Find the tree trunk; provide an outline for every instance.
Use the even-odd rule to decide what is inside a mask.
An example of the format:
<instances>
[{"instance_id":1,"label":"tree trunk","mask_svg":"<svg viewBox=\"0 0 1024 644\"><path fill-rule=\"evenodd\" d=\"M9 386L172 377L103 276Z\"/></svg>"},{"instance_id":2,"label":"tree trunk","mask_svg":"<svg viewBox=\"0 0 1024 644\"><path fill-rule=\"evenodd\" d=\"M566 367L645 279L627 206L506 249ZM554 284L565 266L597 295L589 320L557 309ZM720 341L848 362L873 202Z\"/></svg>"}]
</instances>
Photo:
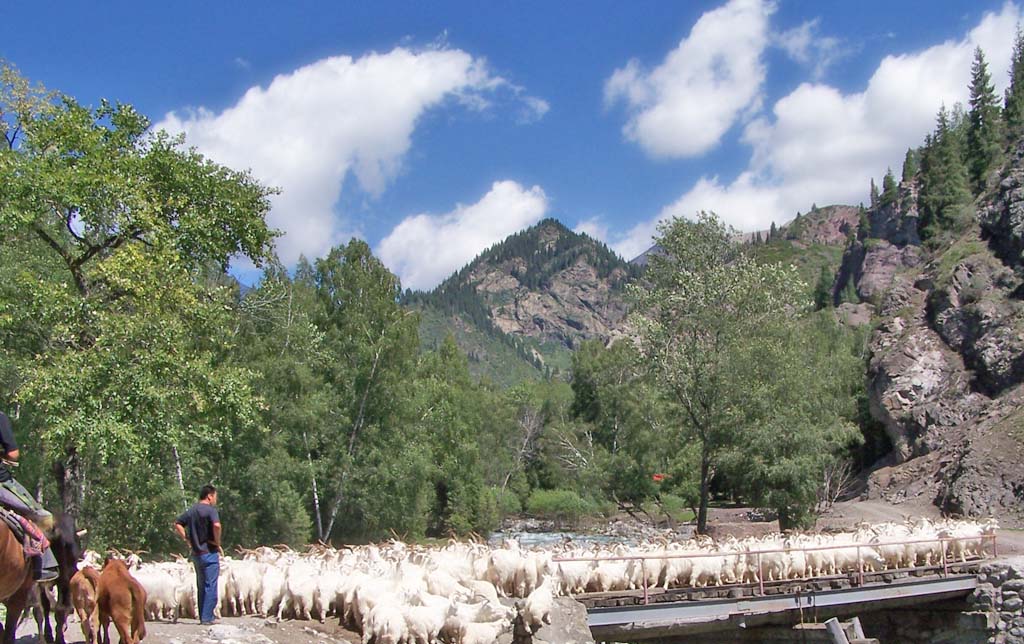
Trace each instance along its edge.
<instances>
[{"instance_id":1,"label":"tree trunk","mask_svg":"<svg viewBox=\"0 0 1024 644\"><path fill-rule=\"evenodd\" d=\"M188 508L188 499L183 480L183 476L180 457L177 447L172 445L172 450L175 462L176 474L177 480L182 497L183 504L183 508L187 510Z\"/></svg>"},{"instance_id":2,"label":"tree trunk","mask_svg":"<svg viewBox=\"0 0 1024 644\"><path fill-rule=\"evenodd\" d=\"M698 534L706 534L708 506L710 491L710 483L711 475L710 458L708 454L702 453L699 503L696 530Z\"/></svg>"},{"instance_id":3,"label":"tree trunk","mask_svg":"<svg viewBox=\"0 0 1024 644\"><path fill-rule=\"evenodd\" d=\"M303 435L304 445L306 449L307 459L309 465L312 488L312 492L318 540L324 543L327 535L323 531L322 518L317 480L314 466L308 440L307 433L303 430Z\"/></svg>"},{"instance_id":4,"label":"tree trunk","mask_svg":"<svg viewBox=\"0 0 1024 644\"><path fill-rule=\"evenodd\" d=\"M67 450L65 458L61 461L54 462L54 472L62 505L62 511L78 520L81 512L81 507L83 483L80 461L75 447L71 446Z\"/></svg>"},{"instance_id":5,"label":"tree trunk","mask_svg":"<svg viewBox=\"0 0 1024 644\"><path fill-rule=\"evenodd\" d=\"M373 386L383 346L379 345L377 349L366 386L361 399L356 420L353 424L349 437L348 458L341 473L336 496L332 505L327 525L321 538L321 542L329 539L333 531L338 513L345 497L345 485L356 449L356 440L364 424L366 404L371 387ZM381 342L383 342L385 328L381 334Z\"/></svg>"}]
</instances>

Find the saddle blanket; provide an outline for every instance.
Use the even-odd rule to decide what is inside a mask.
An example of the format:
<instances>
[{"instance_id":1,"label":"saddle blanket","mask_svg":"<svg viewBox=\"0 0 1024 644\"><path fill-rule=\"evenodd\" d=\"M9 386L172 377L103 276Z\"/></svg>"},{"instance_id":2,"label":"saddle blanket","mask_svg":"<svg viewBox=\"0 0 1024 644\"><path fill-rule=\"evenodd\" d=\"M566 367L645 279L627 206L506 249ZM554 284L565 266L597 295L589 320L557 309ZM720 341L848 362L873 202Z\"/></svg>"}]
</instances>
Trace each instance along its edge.
<instances>
[{"instance_id":1,"label":"saddle blanket","mask_svg":"<svg viewBox=\"0 0 1024 644\"><path fill-rule=\"evenodd\" d=\"M10 528L18 540L22 543L24 551L26 557L32 557L41 556L50 544L43 531L34 523L28 519L14 512L0 507L0 520Z\"/></svg>"}]
</instances>

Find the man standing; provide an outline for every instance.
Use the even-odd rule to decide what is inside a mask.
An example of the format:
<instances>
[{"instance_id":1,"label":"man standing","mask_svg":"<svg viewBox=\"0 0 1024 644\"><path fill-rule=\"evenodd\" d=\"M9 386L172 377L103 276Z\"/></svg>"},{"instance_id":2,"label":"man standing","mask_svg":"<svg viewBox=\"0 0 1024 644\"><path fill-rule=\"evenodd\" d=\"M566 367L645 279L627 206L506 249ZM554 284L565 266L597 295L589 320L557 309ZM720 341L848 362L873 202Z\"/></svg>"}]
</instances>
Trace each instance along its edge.
<instances>
[{"instance_id":1,"label":"man standing","mask_svg":"<svg viewBox=\"0 0 1024 644\"><path fill-rule=\"evenodd\" d=\"M33 522L44 531L52 530L54 521L51 513L44 509L28 491L13 478L10 468L16 466L21 454L15 438L11 422L7 415L0 411L0 506L10 509ZM33 575L36 580L45 582L55 580L58 575L58 564L50 548L46 548L41 557L33 557Z\"/></svg>"},{"instance_id":2,"label":"man standing","mask_svg":"<svg viewBox=\"0 0 1024 644\"><path fill-rule=\"evenodd\" d=\"M221 550L221 524L217 508L217 492L213 485L205 485L200 492L199 501L177 518L174 525L175 531L190 547L196 574L200 624L207 625L214 623L214 610L218 603L217 588L219 572L219 554Z\"/></svg>"}]
</instances>

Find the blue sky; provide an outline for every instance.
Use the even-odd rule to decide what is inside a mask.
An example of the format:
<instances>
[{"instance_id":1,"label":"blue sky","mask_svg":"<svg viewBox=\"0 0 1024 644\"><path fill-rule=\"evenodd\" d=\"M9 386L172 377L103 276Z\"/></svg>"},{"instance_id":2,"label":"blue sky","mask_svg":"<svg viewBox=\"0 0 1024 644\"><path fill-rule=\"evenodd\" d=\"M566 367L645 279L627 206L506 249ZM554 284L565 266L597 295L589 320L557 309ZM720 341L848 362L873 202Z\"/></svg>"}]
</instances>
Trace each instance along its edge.
<instances>
[{"instance_id":1,"label":"blue sky","mask_svg":"<svg viewBox=\"0 0 1024 644\"><path fill-rule=\"evenodd\" d=\"M906 146L920 144L940 104L965 100L972 50L979 45L987 52L997 87L1003 87L1019 6L996 1L843 2L735 0L727 2L312 2L40 3L8 2L0 54L27 76L93 105L103 97L132 103L161 127L185 132L190 142L212 157L282 188L269 221L284 232L277 249L288 264L302 254L314 257L355 235L365 238L408 287L430 288L487 246L549 215L602 239L628 258L646 248L659 218L711 209L740 229L766 228L816 204L865 201L869 179L899 168Z\"/></svg>"}]
</instances>

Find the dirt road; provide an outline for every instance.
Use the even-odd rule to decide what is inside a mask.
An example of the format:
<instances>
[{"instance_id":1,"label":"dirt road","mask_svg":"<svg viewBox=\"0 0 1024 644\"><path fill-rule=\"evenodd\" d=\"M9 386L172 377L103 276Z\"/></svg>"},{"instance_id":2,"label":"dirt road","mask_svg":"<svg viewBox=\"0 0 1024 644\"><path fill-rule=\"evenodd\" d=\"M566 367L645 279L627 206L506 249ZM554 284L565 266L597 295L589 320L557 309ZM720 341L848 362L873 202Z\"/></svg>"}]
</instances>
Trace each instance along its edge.
<instances>
[{"instance_id":1,"label":"dirt road","mask_svg":"<svg viewBox=\"0 0 1024 644\"><path fill-rule=\"evenodd\" d=\"M280 623L255 617L222 618L220 625L201 626L194 620L182 620L178 623L147 622L147 636L144 644L358 644L360 640L358 635L342 629L335 624L286 620ZM24 621L18 630L16 644L36 644L35 625ZM68 624L66 639L69 644L85 643L79 624L76 620ZM112 641L117 641L116 630L111 626Z\"/></svg>"}]
</instances>

